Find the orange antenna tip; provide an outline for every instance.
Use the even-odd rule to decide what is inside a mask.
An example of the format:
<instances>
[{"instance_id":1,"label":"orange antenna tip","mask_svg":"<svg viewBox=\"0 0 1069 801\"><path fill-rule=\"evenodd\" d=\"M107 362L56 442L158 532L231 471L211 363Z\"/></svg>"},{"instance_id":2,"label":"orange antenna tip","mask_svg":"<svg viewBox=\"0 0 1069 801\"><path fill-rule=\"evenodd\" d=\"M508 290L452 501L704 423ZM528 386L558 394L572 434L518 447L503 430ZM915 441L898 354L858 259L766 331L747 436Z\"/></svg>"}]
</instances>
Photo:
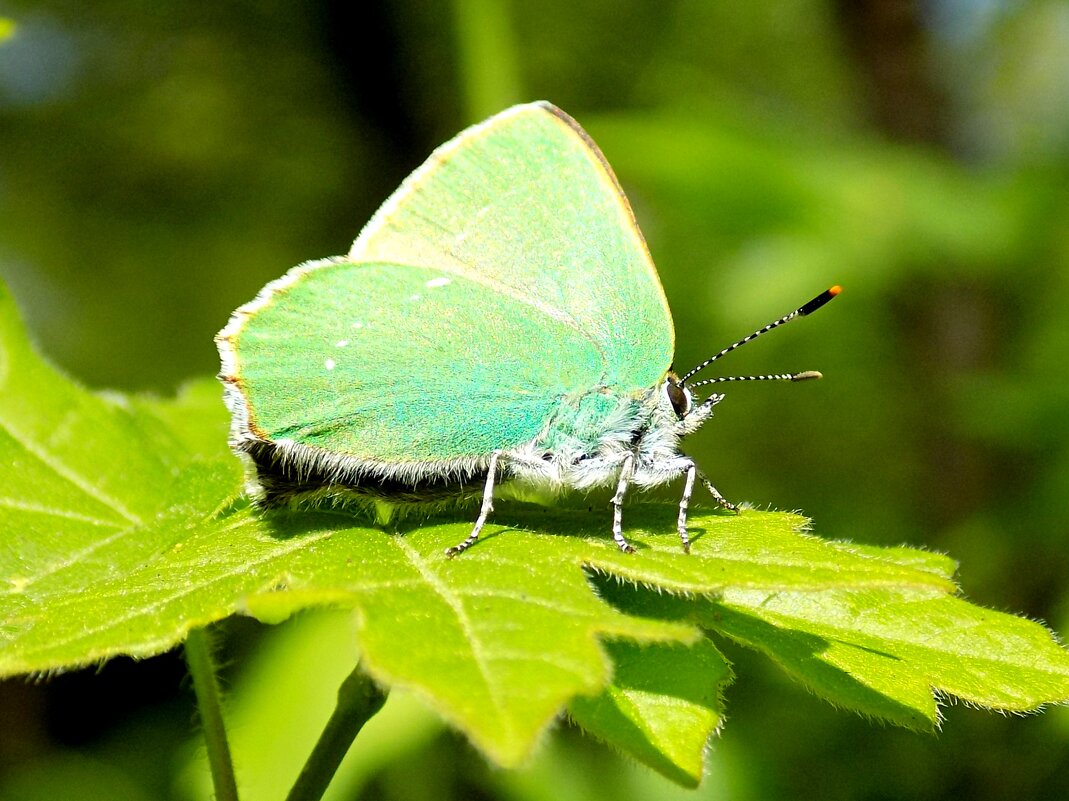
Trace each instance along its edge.
<instances>
[{"instance_id":1,"label":"orange antenna tip","mask_svg":"<svg viewBox=\"0 0 1069 801\"><path fill-rule=\"evenodd\" d=\"M832 299L841 292L841 286L835 285L822 293L801 307L797 313L800 317L813 313Z\"/></svg>"}]
</instances>

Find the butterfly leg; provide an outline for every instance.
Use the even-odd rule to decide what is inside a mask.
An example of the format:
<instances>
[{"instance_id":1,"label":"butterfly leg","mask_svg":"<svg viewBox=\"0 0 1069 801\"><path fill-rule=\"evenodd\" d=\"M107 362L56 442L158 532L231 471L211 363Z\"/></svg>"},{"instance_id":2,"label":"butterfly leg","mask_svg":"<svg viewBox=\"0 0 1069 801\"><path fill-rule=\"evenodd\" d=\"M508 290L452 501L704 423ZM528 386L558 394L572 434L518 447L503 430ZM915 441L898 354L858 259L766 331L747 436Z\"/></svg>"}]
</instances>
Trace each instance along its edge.
<instances>
[{"instance_id":1,"label":"butterfly leg","mask_svg":"<svg viewBox=\"0 0 1069 801\"><path fill-rule=\"evenodd\" d=\"M677 524L678 532L681 540L683 552L690 553L690 542L687 530L687 513L697 473L697 467L692 461L686 468L686 478L683 493L679 505L679 510Z\"/></svg>"},{"instance_id":2,"label":"butterfly leg","mask_svg":"<svg viewBox=\"0 0 1069 801\"><path fill-rule=\"evenodd\" d=\"M494 451L491 455L488 469L488 473L484 489L482 503L479 515L469 536L459 544L446 549L445 556L451 558L465 551L475 543L490 513L493 509L493 490L496 479L497 466L501 451Z\"/></svg>"},{"instance_id":3,"label":"butterfly leg","mask_svg":"<svg viewBox=\"0 0 1069 801\"><path fill-rule=\"evenodd\" d=\"M620 550L626 553L633 553L635 549L624 538L622 530L622 508L625 495L629 484L632 479L634 471L634 455L630 453L623 459L616 492L612 500L614 512L613 529L613 537Z\"/></svg>"},{"instance_id":4,"label":"butterfly leg","mask_svg":"<svg viewBox=\"0 0 1069 801\"><path fill-rule=\"evenodd\" d=\"M737 506L724 498L721 494L712 484L704 474L698 473L698 477L720 507L738 513L739 510Z\"/></svg>"}]
</instances>

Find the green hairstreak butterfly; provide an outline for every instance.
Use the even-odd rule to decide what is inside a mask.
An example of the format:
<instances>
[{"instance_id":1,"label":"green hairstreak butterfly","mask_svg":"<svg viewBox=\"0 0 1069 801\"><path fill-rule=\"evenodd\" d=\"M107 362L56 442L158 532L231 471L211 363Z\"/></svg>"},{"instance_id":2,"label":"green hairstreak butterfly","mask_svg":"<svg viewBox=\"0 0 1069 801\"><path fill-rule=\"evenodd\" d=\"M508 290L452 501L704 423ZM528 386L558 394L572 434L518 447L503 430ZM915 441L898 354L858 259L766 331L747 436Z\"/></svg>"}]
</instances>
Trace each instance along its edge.
<instances>
[{"instance_id":1,"label":"green hairstreak butterfly","mask_svg":"<svg viewBox=\"0 0 1069 801\"><path fill-rule=\"evenodd\" d=\"M295 502L352 503L382 510L437 501L482 498L471 536L446 552L452 556L473 544L491 511L495 490L548 500L563 491L615 486L613 536L620 549L631 551L622 531L622 504L627 490L683 480L677 531L688 550L687 507L697 480L722 507L733 508L679 448L680 439L702 427L723 395L698 400L692 392L701 385L740 380L800 380L820 376L817 372L691 380L697 372L756 336L819 308L840 291L834 286L800 308L732 345L680 377L671 371L675 331L661 284L626 197L599 149L573 119L546 102L515 106L467 130L436 150L378 210L345 257L303 263L263 288L254 300L238 308L217 338L226 403L232 415L231 446L247 462L250 492L265 507Z\"/></svg>"}]
</instances>

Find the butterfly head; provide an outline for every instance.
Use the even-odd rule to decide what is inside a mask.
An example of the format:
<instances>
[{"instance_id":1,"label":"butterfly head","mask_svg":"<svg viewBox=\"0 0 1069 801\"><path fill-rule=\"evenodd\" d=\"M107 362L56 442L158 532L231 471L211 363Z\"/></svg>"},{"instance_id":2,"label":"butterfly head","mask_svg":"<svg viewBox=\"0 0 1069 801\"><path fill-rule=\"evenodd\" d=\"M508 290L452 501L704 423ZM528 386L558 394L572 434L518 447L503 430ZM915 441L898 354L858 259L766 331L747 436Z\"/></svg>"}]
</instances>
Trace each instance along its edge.
<instances>
[{"instance_id":1,"label":"butterfly head","mask_svg":"<svg viewBox=\"0 0 1069 801\"><path fill-rule=\"evenodd\" d=\"M699 401L691 390L675 373L669 372L663 383L661 392L662 396L661 406L674 417L674 428L677 436L683 436L697 430L711 416L713 407L723 399L723 394L714 394L704 400Z\"/></svg>"},{"instance_id":2,"label":"butterfly head","mask_svg":"<svg viewBox=\"0 0 1069 801\"><path fill-rule=\"evenodd\" d=\"M798 381L814 379L822 377L817 371L764 375L728 376L701 380L687 383L693 376L733 350L786 323L814 312L839 294L842 289L838 286L833 286L794 311L760 329L727 347L689 371L680 379L675 373L669 372L663 384L664 403L671 408L676 417L676 432L681 436L695 431L711 416L713 407L723 399L724 395L715 393L703 401L696 403L692 389L705 385L730 382L779 380Z\"/></svg>"}]
</instances>

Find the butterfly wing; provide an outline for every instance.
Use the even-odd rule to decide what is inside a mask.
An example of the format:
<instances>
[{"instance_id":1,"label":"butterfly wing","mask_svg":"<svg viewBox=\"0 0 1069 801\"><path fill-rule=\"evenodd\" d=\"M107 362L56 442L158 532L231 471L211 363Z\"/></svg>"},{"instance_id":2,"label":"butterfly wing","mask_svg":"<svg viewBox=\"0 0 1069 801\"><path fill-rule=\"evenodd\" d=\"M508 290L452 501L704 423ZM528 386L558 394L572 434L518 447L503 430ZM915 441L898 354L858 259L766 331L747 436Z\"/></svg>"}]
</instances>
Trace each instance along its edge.
<instances>
[{"instance_id":1,"label":"butterfly wing","mask_svg":"<svg viewBox=\"0 0 1069 801\"><path fill-rule=\"evenodd\" d=\"M230 335L234 371L247 407L247 427L259 440L290 441L368 462L407 463L480 456L529 441L540 433L558 398L599 377L604 362L594 343L573 325L523 298L490 289L483 284L430 267L384 263L335 261L313 263L290 273L283 286L276 287L241 328Z\"/></svg>"},{"instance_id":2,"label":"butterfly wing","mask_svg":"<svg viewBox=\"0 0 1069 801\"><path fill-rule=\"evenodd\" d=\"M386 202L354 243L349 259L431 265L514 295L534 299L558 312L591 337L605 357L607 384L626 391L648 387L660 380L670 365L674 349L674 332L670 312L653 264L626 197L599 149L572 118L546 102L515 106L466 131L437 150Z\"/></svg>"},{"instance_id":3,"label":"butterfly wing","mask_svg":"<svg viewBox=\"0 0 1069 801\"><path fill-rule=\"evenodd\" d=\"M625 392L653 386L671 365L673 326L660 283L625 197L597 148L571 119L546 103L511 108L444 144L395 192L364 229L346 259L311 263L294 269L237 312L219 338L236 438L297 442L326 452L381 463L419 463L485 455L530 441L544 431L561 396L608 388Z\"/></svg>"}]
</instances>

